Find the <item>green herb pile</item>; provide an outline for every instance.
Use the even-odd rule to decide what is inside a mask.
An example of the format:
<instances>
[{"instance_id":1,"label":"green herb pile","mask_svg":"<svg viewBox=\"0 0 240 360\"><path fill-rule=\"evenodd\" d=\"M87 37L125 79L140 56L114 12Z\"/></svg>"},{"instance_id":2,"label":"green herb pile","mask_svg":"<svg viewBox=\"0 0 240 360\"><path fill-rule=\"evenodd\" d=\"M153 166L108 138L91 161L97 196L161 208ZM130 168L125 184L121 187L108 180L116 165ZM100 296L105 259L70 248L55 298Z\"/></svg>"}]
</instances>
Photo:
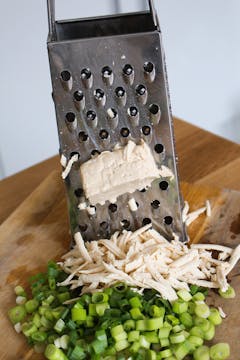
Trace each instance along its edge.
<instances>
[{"instance_id":1,"label":"green herb pile","mask_svg":"<svg viewBox=\"0 0 240 360\"><path fill-rule=\"evenodd\" d=\"M209 307L205 302L205 291L195 286L191 286L191 291L182 290L178 291L178 300L172 303L162 299L155 290L146 290L140 294L123 283L117 283L113 286L102 291L91 294L85 294L74 301L75 294L66 287L55 285L63 280L68 276L53 262L49 262L47 274L39 274L31 279L31 286L32 298L27 300L27 296L23 288L18 285L15 289L19 304L9 311L9 317L16 330L21 331L27 339L28 343L38 351L44 351L45 357L50 360L79 360L83 359L104 360L145 360L156 360L160 359L171 360L181 360L187 358L198 360L224 360L230 356L229 344L221 343L208 347L203 342L214 339L215 327L221 324L222 319L217 308ZM234 290L229 287L227 297L234 297ZM72 303L66 303L72 298Z\"/></svg>"}]
</instances>

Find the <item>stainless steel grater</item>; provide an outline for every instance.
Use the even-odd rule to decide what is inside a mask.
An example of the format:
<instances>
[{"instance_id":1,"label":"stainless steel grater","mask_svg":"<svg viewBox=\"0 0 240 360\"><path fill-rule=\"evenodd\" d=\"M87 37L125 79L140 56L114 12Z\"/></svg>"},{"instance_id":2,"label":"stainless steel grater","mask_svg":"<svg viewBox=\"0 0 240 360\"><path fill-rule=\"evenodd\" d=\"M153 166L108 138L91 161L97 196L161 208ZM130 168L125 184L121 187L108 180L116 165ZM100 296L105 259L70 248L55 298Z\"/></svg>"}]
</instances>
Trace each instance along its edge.
<instances>
[{"instance_id":1,"label":"stainless steel grater","mask_svg":"<svg viewBox=\"0 0 240 360\"><path fill-rule=\"evenodd\" d=\"M78 162L74 164L69 175L65 180L67 193L71 230L73 234L80 229L84 240L90 240L110 236L113 232L124 228L134 230L145 224L152 222L154 228L170 239L173 232L182 240L186 239L185 230L181 215L182 204L179 186L174 145L173 130L166 71L160 29L153 1L149 0L149 11L91 18L55 21L55 0L48 0L49 29L48 48L54 99L57 121L60 146L60 152L69 160L73 154L78 154ZM169 168L174 175L174 179L160 178L153 182L150 188L120 196L114 204L107 202L103 205L98 204L90 211L78 208L79 203L86 201L79 173L80 165L103 151L112 151L116 144L125 144L130 139L138 144L143 139L147 142L151 149L158 167L163 165ZM137 211L131 211L128 203L131 198L135 199L138 207Z\"/></svg>"}]
</instances>

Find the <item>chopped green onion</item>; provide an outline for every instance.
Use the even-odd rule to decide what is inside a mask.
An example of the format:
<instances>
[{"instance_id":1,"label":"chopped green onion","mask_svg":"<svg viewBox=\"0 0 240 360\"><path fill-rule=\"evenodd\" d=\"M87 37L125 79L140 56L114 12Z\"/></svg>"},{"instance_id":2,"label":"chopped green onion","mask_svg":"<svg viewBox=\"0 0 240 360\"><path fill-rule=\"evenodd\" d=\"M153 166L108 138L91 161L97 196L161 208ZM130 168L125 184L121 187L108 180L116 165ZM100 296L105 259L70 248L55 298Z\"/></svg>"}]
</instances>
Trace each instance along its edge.
<instances>
[{"instance_id":1,"label":"chopped green onion","mask_svg":"<svg viewBox=\"0 0 240 360\"><path fill-rule=\"evenodd\" d=\"M135 321L131 319L130 320L126 320L123 325L124 329L125 330L127 331L135 329Z\"/></svg>"},{"instance_id":2,"label":"chopped green onion","mask_svg":"<svg viewBox=\"0 0 240 360\"><path fill-rule=\"evenodd\" d=\"M210 308L210 314L208 318L209 321L214 325L220 325L222 323L222 319L219 312L216 308Z\"/></svg>"},{"instance_id":3,"label":"chopped green onion","mask_svg":"<svg viewBox=\"0 0 240 360\"><path fill-rule=\"evenodd\" d=\"M193 295L192 300L196 302L197 301L204 301L205 299L205 297L203 293L199 292L197 292L197 293Z\"/></svg>"},{"instance_id":4,"label":"chopped green onion","mask_svg":"<svg viewBox=\"0 0 240 360\"><path fill-rule=\"evenodd\" d=\"M194 316L193 322L194 320L194 325L195 325L201 328L203 332L207 331L208 330L210 326L210 322L206 319L201 317L196 316L195 318Z\"/></svg>"},{"instance_id":5,"label":"chopped green onion","mask_svg":"<svg viewBox=\"0 0 240 360\"><path fill-rule=\"evenodd\" d=\"M226 299L230 299L235 298L236 294L235 295L235 291L233 287L229 286L227 290L224 293L220 288L219 292L220 296Z\"/></svg>"},{"instance_id":6,"label":"chopped green onion","mask_svg":"<svg viewBox=\"0 0 240 360\"><path fill-rule=\"evenodd\" d=\"M21 286L16 286L14 289L14 291L16 295L17 296L21 296L26 298L27 296L25 291L23 287Z\"/></svg>"},{"instance_id":7,"label":"chopped green onion","mask_svg":"<svg viewBox=\"0 0 240 360\"><path fill-rule=\"evenodd\" d=\"M82 321L86 320L87 313L86 310L75 305L71 310L71 316L73 321Z\"/></svg>"},{"instance_id":8,"label":"chopped green onion","mask_svg":"<svg viewBox=\"0 0 240 360\"><path fill-rule=\"evenodd\" d=\"M182 333L177 333L173 335L172 336L171 334L169 338L171 343L173 344L177 344L181 343L185 341L185 335L181 332Z\"/></svg>"},{"instance_id":9,"label":"chopped green onion","mask_svg":"<svg viewBox=\"0 0 240 360\"><path fill-rule=\"evenodd\" d=\"M96 304L99 303L104 303L108 301L108 295L106 293L100 292L95 292L97 293L93 293L92 298L92 302Z\"/></svg>"},{"instance_id":10,"label":"chopped green onion","mask_svg":"<svg viewBox=\"0 0 240 360\"><path fill-rule=\"evenodd\" d=\"M37 342L44 342L47 338L47 333L42 331L37 331L35 332L31 335L31 337L32 339Z\"/></svg>"},{"instance_id":11,"label":"chopped green onion","mask_svg":"<svg viewBox=\"0 0 240 360\"><path fill-rule=\"evenodd\" d=\"M97 315L102 316L104 315L106 309L109 309L110 307L108 303L97 303L96 306L96 311Z\"/></svg>"},{"instance_id":12,"label":"chopped green onion","mask_svg":"<svg viewBox=\"0 0 240 360\"><path fill-rule=\"evenodd\" d=\"M57 348L55 345L51 344L50 344L46 347L45 351L45 355L47 359L52 360L68 360L68 359L62 350Z\"/></svg>"},{"instance_id":13,"label":"chopped green onion","mask_svg":"<svg viewBox=\"0 0 240 360\"><path fill-rule=\"evenodd\" d=\"M144 332L143 335L144 335L146 340L150 343L153 344L157 344L159 343L159 339L157 333L154 331L146 331L148 332Z\"/></svg>"},{"instance_id":14,"label":"chopped green onion","mask_svg":"<svg viewBox=\"0 0 240 360\"><path fill-rule=\"evenodd\" d=\"M210 360L209 350L210 349L206 346L203 345L199 347L194 351L193 355L193 359L196 360Z\"/></svg>"},{"instance_id":15,"label":"chopped green onion","mask_svg":"<svg viewBox=\"0 0 240 360\"><path fill-rule=\"evenodd\" d=\"M125 339L119 341L117 342L116 342L115 346L116 350L120 352L129 347L129 344L127 340Z\"/></svg>"},{"instance_id":16,"label":"chopped green onion","mask_svg":"<svg viewBox=\"0 0 240 360\"><path fill-rule=\"evenodd\" d=\"M120 293L124 294L123 293L127 292L128 288L126 283L118 282L120 283L116 283L113 287L113 288L116 292Z\"/></svg>"},{"instance_id":17,"label":"chopped green onion","mask_svg":"<svg viewBox=\"0 0 240 360\"><path fill-rule=\"evenodd\" d=\"M204 334L204 331L202 330L203 329L197 326L195 326L191 328L190 331L190 335L191 335L203 338Z\"/></svg>"},{"instance_id":18,"label":"chopped green onion","mask_svg":"<svg viewBox=\"0 0 240 360\"><path fill-rule=\"evenodd\" d=\"M155 317L164 317L165 313L165 309L164 307L160 307L156 305L152 305L150 308L149 312L150 316Z\"/></svg>"},{"instance_id":19,"label":"chopped green onion","mask_svg":"<svg viewBox=\"0 0 240 360\"><path fill-rule=\"evenodd\" d=\"M155 351L148 349L146 352L146 357L145 355L146 360L155 360L157 359L157 355L156 355Z\"/></svg>"},{"instance_id":20,"label":"chopped green onion","mask_svg":"<svg viewBox=\"0 0 240 360\"><path fill-rule=\"evenodd\" d=\"M187 328L191 328L193 325L193 321L192 316L187 312L183 312L185 313L180 314L179 318L182 324Z\"/></svg>"},{"instance_id":21,"label":"chopped green onion","mask_svg":"<svg viewBox=\"0 0 240 360\"><path fill-rule=\"evenodd\" d=\"M223 360L227 359L230 355L230 349L229 344L225 343L219 343L215 345L213 345L210 349L210 358L213 360Z\"/></svg>"},{"instance_id":22,"label":"chopped green onion","mask_svg":"<svg viewBox=\"0 0 240 360\"><path fill-rule=\"evenodd\" d=\"M139 298L139 297L136 296L129 299L129 304L130 304L132 308L142 308L142 304Z\"/></svg>"},{"instance_id":23,"label":"chopped green onion","mask_svg":"<svg viewBox=\"0 0 240 360\"><path fill-rule=\"evenodd\" d=\"M204 333L204 339L210 341L208 340L212 340L214 338L215 334L215 327L211 322L210 325L209 329L205 332Z\"/></svg>"},{"instance_id":24,"label":"chopped green onion","mask_svg":"<svg viewBox=\"0 0 240 360\"><path fill-rule=\"evenodd\" d=\"M8 315L12 323L15 324L21 322L25 319L26 315L26 311L24 306L22 305L17 305L8 311Z\"/></svg>"},{"instance_id":25,"label":"chopped green onion","mask_svg":"<svg viewBox=\"0 0 240 360\"><path fill-rule=\"evenodd\" d=\"M167 350L160 351L161 359L164 359L170 357L172 355L172 351L169 349L165 349Z\"/></svg>"},{"instance_id":26,"label":"chopped green onion","mask_svg":"<svg viewBox=\"0 0 240 360\"><path fill-rule=\"evenodd\" d=\"M179 290L177 293L178 297L182 299L182 300L187 302L191 300L192 298L191 292L190 294L187 290L181 289L183 290Z\"/></svg>"},{"instance_id":27,"label":"chopped green onion","mask_svg":"<svg viewBox=\"0 0 240 360\"><path fill-rule=\"evenodd\" d=\"M163 325L163 317L159 317L159 318L146 319L145 321L146 325L146 330L150 331L155 330L156 330L160 329Z\"/></svg>"},{"instance_id":28,"label":"chopped green onion","mask_svg":"<svg viewBox=\"0 0 240 360\"><path fill-rule=\"evenodd\" d=\"M146 338L144 335L140 335L139 340L140 347L147 349L149 349L151 344L150 343Z\"/></svg>"},{"instance_id":29,"label":"chopped green onion","mask_svg":"<svg viewBox=\"0 0 240 360\"><path fill-rule=\"evenodd\" d=\"M191 335L190 335L187 340L192 344L197 347L203 345L203 339L200 337L195 336Z\"/></svg>"},{"instance_id":30,"label":"chopped green onion","mask_svg":"<svg viewBox=\"0 0 240 360\"><path fill-rule=\"evenodd\" d=\"M28 337L32 336L34 333L38 331L36 325L34 323L30 322L28 323L24 323L22 326L22 331L25 336Z\"/></svg>"},{"instance_id":31,"label":"chopped green onion","mask_svg":"<svg viewBox=\"0 0 240 360\"><path fill-rule=\"evenodd\" d=\"M164 338L160 339L160 341L161 347L166 347L170 345L170 342L168 338Z\"/></svg>"},{"instance_id":32,"label":"chopped green onion","mask_svg":"<svg viewBox=\"0 0 240 360\"><path fill-rule=\"evenodd\" d=\"M134 331L130 331L128 334L128 342L134 342L138 340L139 338L140 332L136 330L132 330Z\"/></svg>"},{"instance_id":33,"label":"chopped green onion","mask_svg":"<svg viewBox=\"0 0 240 360\"><path fill-rule=\"evenodd\" d=\"M172 307L173 311L177 314L180 314L186 312L187 312L188 308L188 302L186 302L180 299L176 300L172 305Z\"/></svg>"},{"instance_id":34,"label":"chopped green onion","mask_svg":"<svg viewBox=\"0 0 240 360\"><path fill-rule=\"evenodd\" d=\"M186 340L186 341L178 345L174 351L175 357L176 355L177 360L183 360L193 349L193 345Z\"/></svg>"},{"instance_id":35,"label":"chopped green onion","mask_svg":"<svg viewBox=\"0 0 240 360\"><path fill-rule=\"evenodd\" d=\"M65 322L61 319L59 319L56 323L54 327L54 330L59 333L61 333L65 327Z\"/></svg>"},{"instance_id":36,"label":"chopped green onion","mask_svg":"<svg viewBox=\"0 0 240 360\"><path fill-rule=\"evenodd\" d=\"M28 314L29 312L30 314L34 312L38 307L39 306L39 302L35 299L30 299L32 300L28 300L25 304L25 308Z\"/></svg>"},{"instance_id":37,"label":"chopped green onion","mask_svg":"<svg viewBox=\"0 0 240 360\"><path fill-rule=\"evenodd\" d=\"M203 318L208 318L210 314L210 310L207 304L203 303L199 304L196 304L195 309L195 313L198 317Z\"/></svg>"},{"instance_id":38,"label":"chopped green onion","mask_svg":"<svg viewBox=\"0 0 240 360\"><path fill-rule=\"evenodd\" d=\"M137 320L144 319L144 315L142 313L139 308L132 308L131 310L130 308L130 313L132 318L135 320Z\"/></svg>"},{"instance_id":39,"label":"chopped green onion","mask_svg":"<svg viewBox=\"0 0 240 360\"><path fill-rule=\"evenodd\" d=\"M158 334L160 339L163 339L168 338L170 333L171 329L170 327L163 327L159 329L159 334Z\"/></svg>"}]
</instances>

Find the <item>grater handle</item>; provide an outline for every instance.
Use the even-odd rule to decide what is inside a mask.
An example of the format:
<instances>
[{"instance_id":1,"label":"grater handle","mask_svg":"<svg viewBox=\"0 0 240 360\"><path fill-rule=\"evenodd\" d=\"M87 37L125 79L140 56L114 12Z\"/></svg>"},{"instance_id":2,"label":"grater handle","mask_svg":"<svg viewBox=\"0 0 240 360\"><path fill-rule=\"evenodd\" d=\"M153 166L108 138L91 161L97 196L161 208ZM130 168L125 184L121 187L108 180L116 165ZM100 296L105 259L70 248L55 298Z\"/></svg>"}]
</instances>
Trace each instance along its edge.
<instances>
[{"instance_id":1,"label":"grater handle","mask_svg":"<svg viewBox=\"0 0 240 360\"><path fill-rule=\"evenodd\" d=\"M49 31L50 38L56 38L56 34L55 17L55 0L47 0L48 17ZM159 28L159 26L157 14L154 4L154 0L148 0L148 1L150 12L153 18L154 25L158 28Z\"/></svg>"},{"instance_id":2,"label":"grater handle","mask_svg":"<svg viewBox=\"0 0 240 360\"><path fill-rule=\"evenodd\" d=\"M55 38L56 33L55 20L55 0L47 0L48 19L49 30L49 34L50 38Z\"/></svg>"}]
</instances>

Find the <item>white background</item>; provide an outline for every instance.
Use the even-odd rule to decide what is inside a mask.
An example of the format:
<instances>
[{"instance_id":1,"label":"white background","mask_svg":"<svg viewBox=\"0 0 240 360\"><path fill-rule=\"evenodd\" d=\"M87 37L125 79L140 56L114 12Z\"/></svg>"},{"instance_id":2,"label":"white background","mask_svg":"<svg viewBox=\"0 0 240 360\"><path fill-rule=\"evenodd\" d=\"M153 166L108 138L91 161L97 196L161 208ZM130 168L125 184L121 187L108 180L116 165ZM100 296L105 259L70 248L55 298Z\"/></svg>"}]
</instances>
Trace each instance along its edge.
<instances>
[{"instance_id":1,"label":"white background","mask_svg":"<svg viewBox=\"0 0 240 360\"><path fill-rule=\"evenodd\" d=\"M190 122L236 142L240 141L240 23L239 19L240 9L240 0L155 0L163 35L168 69L172 105L174 114ZM47 28L46 0L5 0L1 0L0 42L1 46L0 69L0 178L8 176L57 153L58 149L57 131L53 104L51 98L51 87L46 46ZM117 11L142 10L146 5L145 0L56 0L57 8L57 18L66 18L107 14Z\"/></svg>"}]
</instances>

